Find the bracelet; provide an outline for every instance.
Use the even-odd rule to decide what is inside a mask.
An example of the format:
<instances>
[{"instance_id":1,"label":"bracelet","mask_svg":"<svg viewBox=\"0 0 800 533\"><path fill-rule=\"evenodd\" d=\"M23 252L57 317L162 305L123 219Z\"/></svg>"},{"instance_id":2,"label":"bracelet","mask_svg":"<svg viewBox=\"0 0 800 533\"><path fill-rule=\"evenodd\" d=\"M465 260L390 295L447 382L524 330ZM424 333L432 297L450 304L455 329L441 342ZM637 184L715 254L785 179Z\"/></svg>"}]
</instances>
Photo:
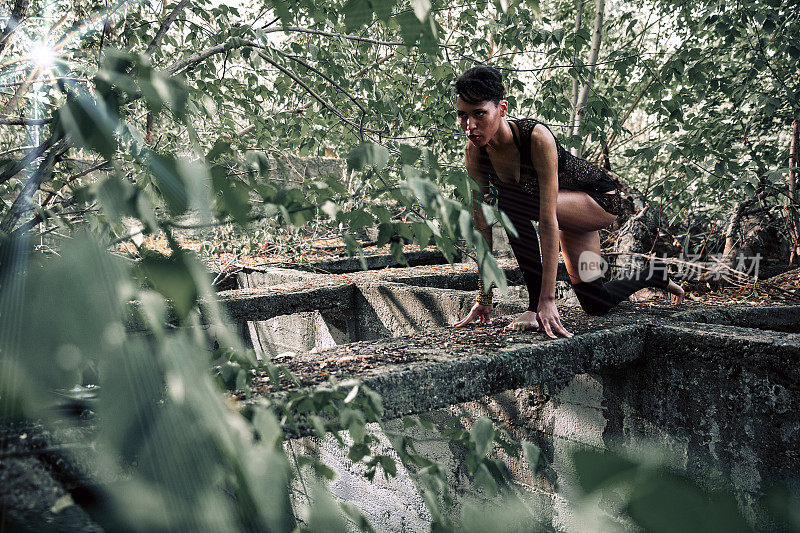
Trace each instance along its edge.
<instances>
[{"instance_id":1,"label":"bracelet","mask_svg":"<svg viewBox=\"0 0 800 533\"><path fill-rule=\"evenodd\" d=\"M490 306L492 305L492 292L491 288L486 292L485 287L483 281L479 274L478 285L478 292L476 296L475 302L481 305Z\"/></svg>"}]
</instances>

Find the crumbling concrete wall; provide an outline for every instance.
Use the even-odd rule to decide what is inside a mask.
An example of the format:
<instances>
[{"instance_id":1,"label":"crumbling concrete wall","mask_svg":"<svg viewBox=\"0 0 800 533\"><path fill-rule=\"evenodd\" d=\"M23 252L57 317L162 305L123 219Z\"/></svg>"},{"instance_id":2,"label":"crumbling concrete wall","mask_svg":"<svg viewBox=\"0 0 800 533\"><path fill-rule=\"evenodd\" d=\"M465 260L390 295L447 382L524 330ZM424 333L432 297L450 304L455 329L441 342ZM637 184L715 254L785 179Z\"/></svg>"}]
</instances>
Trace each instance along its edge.
<instances>
[{"instance_id":1,"label":"crumbling concrete wall","mask_svg":"<svg viewBox=\"0 0 800 533\"><path fill-rule=\"evenodd\" d=\"M471 480L463 468L464 451L440 436L448 420L455 415L466 429L481 415L505 425L515 439L532 441L540 447L551 468L534 476L525 462L498 454L509 467L524 502L535 518L558 531L585 531L587 522L600 516L625 528L631 527L616 516L619 502L581 499L571 458L574 450L581 447L621 449L652 456L656 452L670 467L687 472L708 487L731 486L743 513L759 531L772 531L772 526L755 504L772 483L783 482L800 490L800 417L800 335L769 331L770 319L782 330L792 322L798 330L800 308L697 310L676 314L680 317L757 324L762 330L701 323L641 318L643 325L627 328L641 340L633 347L634 353L623 354L631 339L616 344L613 335L585 333L569 351L566 339L548 345L566 350L547 350L526 364L524 347L511 348L530 385L429 411L440 400L491 388L482 378L501 361L488 359L486 368L480 367L472 354L454 352L437 367L428 363L383 377L378 374L364 380L384 394L384 400L395 415L417 412L434 423L436 431L414 429L419 451L446 466L449 484L461 497L472 496ZM316 444L344 476L332 487L339 496L363 492L369 496L364 509L380 531L397 531L396 524L379 511L420 500L409 474L401 469L398 480L385 484L379 476L372 484L354 474L359 470L348 463L332 439ZM426 513L414 511L413 504L403 511L405 531L425 529ZM380 453L394 454L383 435ZM400 431L398 420L386 424L387 431ZM501 369L492 379L495 384L505 374ZM602 347L609 341L616 348L610 352ZM405 381L398 374L416 377Z\"/></svg>"},{"instance_id":2,"label":"crumbling concrete wall","mask_svg":"<svg viewBox=\"0 0 800 533\"><path fill-rule=\"evenodd\" d=\"M257 353L274 356L282 353L322 349L351 342L394 337L451 325L466 316L474 302L474 292L477 288L477 269L474 264L442 265L425 265L409 268L385 268L384 262L371 261L370 266L382 268L367 271L351 272L346 275L323 274L286 268L267 267L247 269L237 274L240 290L221 294L235 318L250 317L242 327ZM496 313L500 315L523 312L528 306L528 295L519 269L514 259L500 259L510 285L507 294L496 298ZM559 266L556 296L560 303L570 303L575 301L563 264ZM325 269L335 268L326 261Z\"/></svg>"},{"instance_id":3,"label":"crumbling concrete wall","mask_svg":"<svg viewBox=\"0 0 800 533\"><path fill-rule=\"evenodd\" d=\"M585 532L589 515L601 516L624 527L612 502L584 502L579 509L573 505L582 498L571 457L577 447L621 449L643 454L658 453L671 467L685 471L709 487L730 484L745 516L760 530L770 531L770 523L756 512L756 503L770 483L783 482L798 485L800 438L800 389L796 378L759 372L758 365L743 364L727 328L721 328L716 339L706 343L711 331L703 331L686 340L678 327L665 331L652 330L640 357L621 366L600 368L598 372L576 374L565 382L518 389L420 414L435 424L435 432L416 428L411 432L420 453L446 466L450 487L461 497L475 494L463 465L464 452L441 435L448 421L455 415L466 429L482 415L506 426L515 439L531 441L540 447L551 468L535 476L523 460L511 458L498 449L494 452L505 461L531 514L558 531ZM356 500L380 531L425 531L429 515L420 505L421 498L408 473L400 467L398 478L386 481L379 476L371 483L359 475L361 468L351 465L333 438L311 444L340 475L331 488L340 498L351 500L356 493L364 496ZM371 426L382 437L378 452L397 457L378 427ZM760 342L765 350L778 339L774 334L765 333ZM799 356L797 344L774 357ZM399 420L385 424L388 431L401 432ZM757 349L747 355L750 363L763 356ZM709 364L709 360L723 360L721 365Z\"/></svg>"},{"instance_id":4,"label":"crumbling concrete wall","mask_svg":"<svg viewBox=\"0 0 800 533\"><path fill-rule=\"evenodd\" d=\"M342 361L384 353L404 352L401 363L372 359L368 369L354 376L382 395L387 418L384 431L374 426L380 437L379 452L394 455L389 437L402 431L399 417L417 413L433 422L435 430L412 429L418 451L446 466L450 487L461 496L471 495L471 481L463 468L464 451L441 436L445 423L454 415L467 430L480 415L507 425L514 438L532 441L541 448L551 467L534 476L523 462L504 456L524 504L542 524L560 531L585 531L587 514L599 513L614 521L614 502L593 502L579 509L573 505L576 483L570 456L575 447L619 447L639 451L657 446L667 450L672 465L708 481L729 479L743 511L762 531L770 528L753 504L771 482L785 481L800 489L796 476L800 465L800 308L748 309L712 308L687 303L688 311L656 306L624 304L605 317L588 317L580 310L562 306L562 317L576 335L570 339L547 340L540 332L504 332L501 325L456 330L446 327L469 310L478 276L473 264L383 270L339 276L280 270L262 271L248 288L219 294L235 321L261 324L306 350L341 345L322 353L300 353L280 359L292 371L292 361L315 361L324 356L332 376L339 355ZM321 440L303 439L290 443L316 452L340 474L331 487L336 495L361 506L379 531L428 530L430 518L410 472L399 469L398 478L365 481L362 466L352 465L331 438ZM498 313L516 313L528 305L522 290L513 297L499 300ZM513 278L514 260L500 260ZM359 338L373 341L340 346ZM269 350L292 351L285 344Z\"/></svg>"}]
</instances>

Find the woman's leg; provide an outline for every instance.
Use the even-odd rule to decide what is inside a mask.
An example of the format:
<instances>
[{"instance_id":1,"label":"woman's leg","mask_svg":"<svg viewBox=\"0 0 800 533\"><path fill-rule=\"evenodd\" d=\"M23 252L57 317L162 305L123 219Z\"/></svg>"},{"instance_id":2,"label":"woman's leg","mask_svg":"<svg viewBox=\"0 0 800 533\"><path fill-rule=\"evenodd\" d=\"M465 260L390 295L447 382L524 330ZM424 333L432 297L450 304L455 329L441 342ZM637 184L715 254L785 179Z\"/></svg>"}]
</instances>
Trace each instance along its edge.
<instances>
[{"instance_id":1,"label":"woman's leg","mask_svg":"<svg viewBox=\"0 0 800 533\"><path fill-rule=\"evenodd\" d=\"M565 262L574 290L582 308L590 315L603 315L622 301L627 300L630 295L645 287L653 287L666 289L669 284L665 269L660 270L645 268L624 279L617 279L604 283L602 277L594 277L596 270L587 270L585 266L588 260L600 259L600 242L598 230L578 233L562 229L560 233L561 244Z\"/></svg>"},{"instance_id":2,"label":"woman's leg","mask_svg":"<svg viewBox=\"0 0 800 533\"><path fill-rule=\"evenodd\" d=\"M532 224L532 218L537 216L536 207L528 204L515 202L507 199L501 199L499 207L510 219L518 233L517 238L507 232L510 246L519 265L529 294L529 305L528 310L535 312L538 308L539 296L541 291L542 275L542 263L537 232Z\"/></svg>"},{"instance_id":3,"label":"woman's leg","mask_svg":"<svg viewBox=\"0 0 800 533\"><path fill-rule=\"evenodd\" d=\"M624 279L618 279L605 283L592 272L585 269L586 261L600 260L601 249L598 228L608 226L617 217L606 212L587 194L574 191L559 191L557 214L560 230L560 238L562 251L569 276L582 308L591 315L602 315L635 292L646 287L654 287L666 290L670 293L673 303L679 303L683 296L683 290L666 276L666 266L653 264L653 268L645 268Z\"/></svg>"}]
</instances>

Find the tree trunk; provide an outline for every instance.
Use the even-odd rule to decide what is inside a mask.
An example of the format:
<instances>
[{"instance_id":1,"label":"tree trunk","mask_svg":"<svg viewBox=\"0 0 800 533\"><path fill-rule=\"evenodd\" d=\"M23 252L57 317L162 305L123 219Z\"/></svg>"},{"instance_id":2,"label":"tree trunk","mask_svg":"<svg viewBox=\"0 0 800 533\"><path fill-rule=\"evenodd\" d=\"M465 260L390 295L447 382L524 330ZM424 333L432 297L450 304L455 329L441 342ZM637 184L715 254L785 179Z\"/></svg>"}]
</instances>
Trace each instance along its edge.
<instances>
[{"instance_id":1,"label":"tree trunk","mask_svg":"<svg viewBox=\"0 0 800 533\"><path fill-rule=\"evenodd\" d=\"M659 215L656 209L652 208L646 197L637 189L624 183L620 193L625 201L625 214L614 223L614 228L619 224L617 235L612 248L616 255L612 256L610 263L614 278L624 277L644 267L646 260L634 254L650 254L658 237L659 221Z\"/></svg>"},{"instance_id":2,"label":"tree trunk","mask_svg":"<svg viewBox=\"0 0 800 533\"><path fill-rule=\"evenodd\" d=\"M588 73L577 94L577 98L573 97L573 101L575 101L575 107L573 111L574 118L571 124L571 135L574 136L578 135L583 116L585 112L584 108L587 101L593 78L593 74L595 70L599 54L604 16L605 0L595 0L596 10L592 40L588 60L585 68L588 69ZM581 152L580 147L573 147L570 152L574 155L580 156ZM574 88L578 85L574 83Z\"/></svg>"},{"instance_id":3,"label":"tree trunk","mask_svg":"<svg viewBox=\"0 0 800 533\"><path fill-rule=\"evenodd\" d=\"M723 253L724 261L727 263L731 262L734 253L739 250L744 239L742 233L741 225L743 212L755 201L755 197L750 199L736 203L729 217L725 237L725 245Z\"/></svg>"},{"instance_id":4,"label":"tree trunk","mask_svg":"<svg viewBox=\"0 0 800 533\"><path fill-rule=\"evenodd\" d=\"M2 55L9 42L12 35L21 21L30 4L30 0L16 0L14 7L11 13L7 24L0 36L0 58Z\"/></svg>"},{"instance_id":5,"label":"tree trunk","mask_svg":"<svg viewBox=\"0 0 800 533\"><path fill-rule=\"evenodd\" d=\"M778 233L779 222L771 215L765 200L767 195L766 182L761 179L753 197L737 203L734 207L729 218L726 230L725 247L723 253L722 262L728 266L735 269L755 272L761 259L772 259L780 256L780 237Z\"/></svg>"},{"instance_id":6,"label":"tree trunk","mask_svg":"<svg viewBox=\"0 0 800 533\"><path fill-rule=\"evenodd\" d=\"M579 79L576 72L573 78L573 83L571 107L571 114L569 123L570 127L570 132L571 134L575 122L577 111L577 107L579 88ZM576 35L581 28L582 22L582 17L585 0L578 0L576 11L576 15L574 29ZM576 49L573 63L577 62L578 51ZM576 39L576 47L577 49L577 37Z\"/></svg>"},{"instance_id":7,"label":"tree trunk","mask_svg":"<svg viewBox=\"0 0 800 533\"><path fill-rule=\"evenodd\" d=\"M789 173L788 180L788 191L790 202L788 210L789 218L790 254L789 263L794 264L800 261L800 219L797 208L797 180L798 172L794 169L800 166L800 131L797 118L793 122L793 128L790 147L790 160L789 164L792 169Z\"/></svg>"}]
</instances>

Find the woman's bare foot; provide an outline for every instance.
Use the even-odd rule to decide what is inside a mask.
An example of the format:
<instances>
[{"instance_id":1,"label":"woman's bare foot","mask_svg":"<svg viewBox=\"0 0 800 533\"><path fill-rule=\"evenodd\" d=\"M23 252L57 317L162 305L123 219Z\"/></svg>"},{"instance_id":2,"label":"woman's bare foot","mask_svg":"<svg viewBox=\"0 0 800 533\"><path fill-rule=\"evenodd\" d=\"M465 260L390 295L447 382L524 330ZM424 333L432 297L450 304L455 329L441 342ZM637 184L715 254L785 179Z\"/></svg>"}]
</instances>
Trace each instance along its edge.
<instances>
[{"instance_id":1,"label":"woman's bare foot","mask_svg":"<svg viewBox=\"0 0 800 533\"><path fill-rule=\"evenodd\" d=\"M507 325L504 329L518 331L535 330L539 330L539 324L536 312L532 311L526 311L519 316Z\"/></svg>"},{"instance_id":2,"label":"woman's bare foot","mask_svg":"<svg viewBox=\"0 0 800 533\"><path fill-rule=\"evenodd\" d=\"M635 302L642 302L654 299L661 296L662 294L659 290L647 287L637 291L629 296L629 300Z\"/></svg>"},{"instance_id":3,"label":"woman's bare foot","mask_svg":"<svg viewBox=\"0 0 800 533\"><path fill-rule=\"evenodd\" d=\"M669 280L669 283L665 290L667 293L667 295L672 304L676 305L680 305L684 297L684 290L676 283L673 280Z\"/></svg>"}]
</instances>

